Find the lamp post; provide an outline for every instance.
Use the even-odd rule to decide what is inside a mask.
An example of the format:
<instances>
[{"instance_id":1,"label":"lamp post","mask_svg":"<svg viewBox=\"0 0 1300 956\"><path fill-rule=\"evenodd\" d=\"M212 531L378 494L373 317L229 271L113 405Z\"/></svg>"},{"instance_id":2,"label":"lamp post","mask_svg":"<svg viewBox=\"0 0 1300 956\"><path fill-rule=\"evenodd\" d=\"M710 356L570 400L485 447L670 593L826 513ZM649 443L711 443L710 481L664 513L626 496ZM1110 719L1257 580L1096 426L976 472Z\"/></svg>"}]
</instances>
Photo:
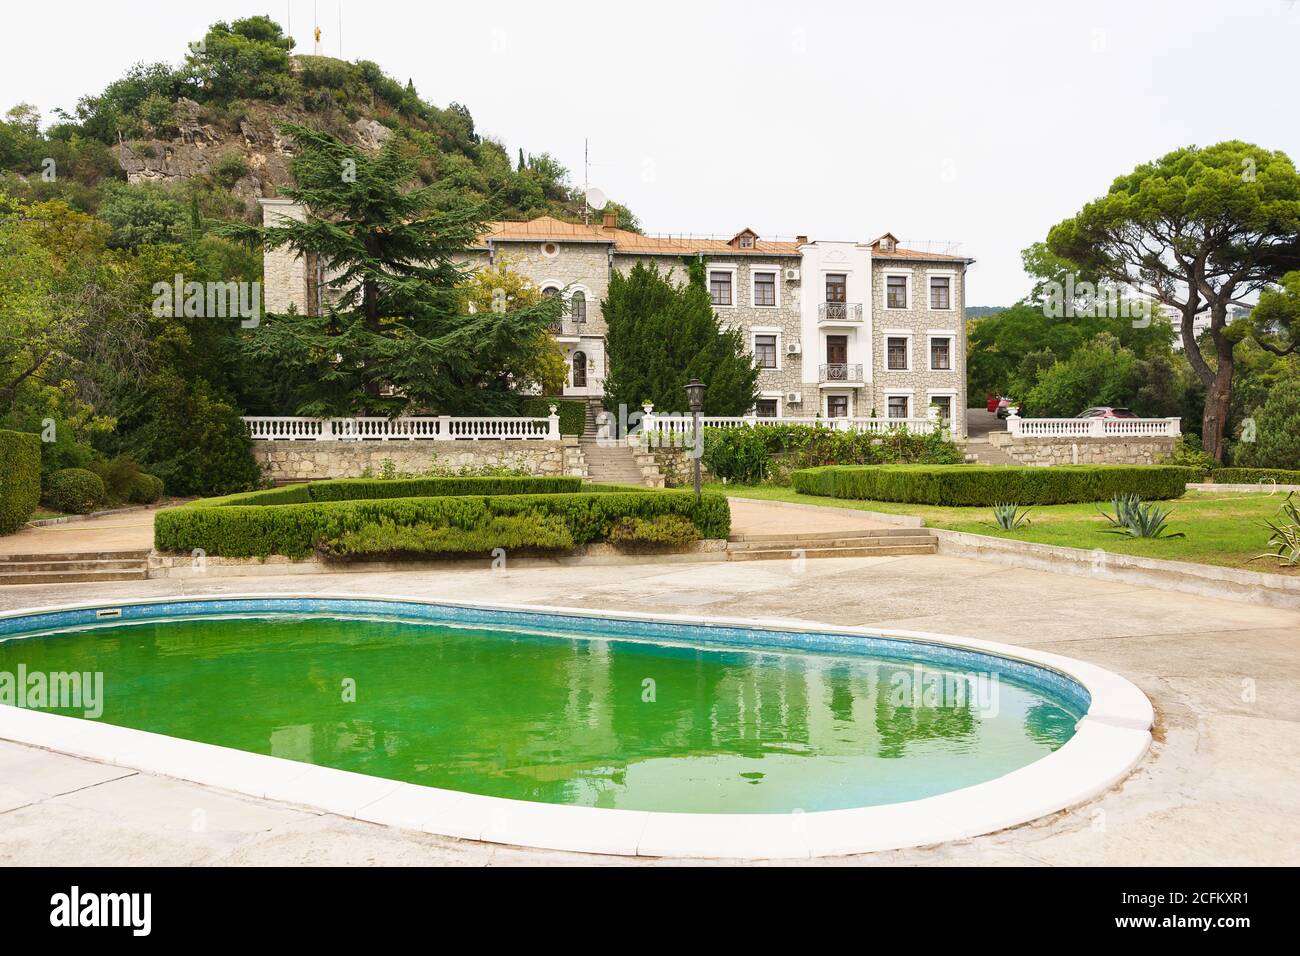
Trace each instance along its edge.
<instances>
[{"instance_id":1,"label":"lamp post","mask_svg":"<svg viewBox=\"0 0 1300 956\"><path fill-rule=\"evenodd\" d=\"M692 456L694 460L693 465L694 490L697 501L701 495L701 482L700 459L702 455L702 443L701 414L703 407L705 385L696 379L692 379L685 387L687 393L688 405L692 413L693 423L694 446Z\"/></svg>"}]
</instances>

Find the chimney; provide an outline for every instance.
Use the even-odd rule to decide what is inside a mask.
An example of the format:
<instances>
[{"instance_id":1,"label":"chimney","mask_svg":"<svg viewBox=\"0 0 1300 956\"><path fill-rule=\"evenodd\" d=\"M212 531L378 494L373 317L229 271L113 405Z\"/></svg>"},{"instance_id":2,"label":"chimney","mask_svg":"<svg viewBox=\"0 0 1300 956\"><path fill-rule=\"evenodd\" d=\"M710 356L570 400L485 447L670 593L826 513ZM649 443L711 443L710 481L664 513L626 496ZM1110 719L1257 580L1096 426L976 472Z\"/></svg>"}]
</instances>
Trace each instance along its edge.
<instances>
[{"instance_id":1,"label":"chimney","mask_svg":"<svg viewBox=\"0 0 1300 956\"><path fill-rule=\"evenodd\" d=\"M612 212L606 212L603 214L602 225L604 229L613 229L617 227L617 215Z\"/></svg>"},{"instance_id":2,"label":"chimney","mask_svg":"<svg viewBox=\"0 0 1300 956\"><path fill-rule=\"evenodd\" d=\"M795 237L795 243L797 246L801 245L808 244L808 237L804 235L800 235Z\"/></svg>"}]
</instances>

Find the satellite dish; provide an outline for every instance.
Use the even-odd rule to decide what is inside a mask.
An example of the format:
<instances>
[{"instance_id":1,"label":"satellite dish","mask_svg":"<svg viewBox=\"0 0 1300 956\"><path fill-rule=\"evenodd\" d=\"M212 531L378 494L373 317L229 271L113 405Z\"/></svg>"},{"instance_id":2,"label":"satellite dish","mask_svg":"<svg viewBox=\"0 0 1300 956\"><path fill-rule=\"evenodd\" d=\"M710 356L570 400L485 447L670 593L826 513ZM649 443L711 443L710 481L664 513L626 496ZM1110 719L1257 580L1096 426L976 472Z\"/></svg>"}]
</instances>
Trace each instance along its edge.
<instances>
[{"instance_id":1,"label":"satellite dish","mask_svg":"<svg viewBox=\"0 0 1300 956\"><path fill-rule=\"evenodd\" d=\"M608 204L608 199L602 190L596 187L592 187L587 189L585 196L587 204L590 208L597 210L603 209Z\"/></svg>"}]
</instances>

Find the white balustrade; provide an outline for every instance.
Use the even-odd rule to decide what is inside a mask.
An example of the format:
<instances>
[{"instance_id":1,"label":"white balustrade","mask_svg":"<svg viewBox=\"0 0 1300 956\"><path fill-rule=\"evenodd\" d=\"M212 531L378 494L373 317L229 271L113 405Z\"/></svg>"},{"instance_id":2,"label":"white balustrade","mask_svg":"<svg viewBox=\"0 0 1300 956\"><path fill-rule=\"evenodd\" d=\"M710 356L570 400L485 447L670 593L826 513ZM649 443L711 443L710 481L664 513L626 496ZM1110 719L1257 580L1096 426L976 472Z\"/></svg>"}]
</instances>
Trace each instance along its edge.
<instances>
[{"instance_id":1,"label":"white balustrade","mask_svg":"<svg viewBox=\"0 0 1300 956\"><path fill-rule=\"evenodd\" d=\"M1027 438L1059 439L1124 437L1176 437L1181 434L1180 418L1141 419L1135 418L1022 418L1012 415L1007 418L1007 432L1013 436Z\"/></svg>"},{"instance_id":2,"label":"white balustrade","mask_svg":"<svg viewBox=\"0 0 1300 956\"><path fill-rule=\"evenodd\" d=\"M246 416L243 420L251 438L255 440L319 441L512 440L560 440L559 419L553 407L550 417L486 417L416 416L394 418L374 417L320 418L284 416Z\"/></svg>"}]
</instances>

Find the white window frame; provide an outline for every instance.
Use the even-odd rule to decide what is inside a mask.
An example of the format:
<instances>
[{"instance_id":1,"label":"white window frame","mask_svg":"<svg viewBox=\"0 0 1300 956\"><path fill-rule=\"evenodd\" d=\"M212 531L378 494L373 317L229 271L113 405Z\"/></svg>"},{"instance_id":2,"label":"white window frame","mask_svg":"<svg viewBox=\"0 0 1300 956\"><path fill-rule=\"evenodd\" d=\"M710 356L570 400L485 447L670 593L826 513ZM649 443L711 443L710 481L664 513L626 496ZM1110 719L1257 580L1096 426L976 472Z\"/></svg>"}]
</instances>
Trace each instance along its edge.
<instances>
[{"instance_id":1,"label":"white window frame","mask_svg":"<svg viewBox=\"0 0 1300 956\"><path fill-rule=\"evenodd\" d=\"M751 355L756 358L756 336L761 335L774 335L776 340L776 366L772 368L759 366L760 373L780 371L783 369L783 333L781 329L774 327L751 327L749 342Z\"/></svg>"},{"instance_id":2,"label":"white window frame","mask_svg":"<svg viewBox=\"0 0 1300 956\"><path fill-rule=\"evenodd\" d=\"M945 397L949 398L952 417L948 420L954 423L958 410L958 404L957 399L958 393L958 389L927 389L926 393L927 401L927 416L929 405L933 403L933 398L938 397Z\"/></svg>"},{"instance_id":3,"label":"white window frame","mask_svg":"<svg viewBox=\"0 0 1300 956\"><path fill-rule=\"evenodd\" d=\"M829 413L829 401L831 397L845 397L847 400L847 418L851 418L855 417L855 400L853 391L839 390L830 390L824 392L822 399L821 412L824 418L829 420L833 420Z\"/></svg>"},{"instance_id":4,"label":"white window frame","mask_svg":"<svg viewBox=\"0 0 1300 956\"><path fill-rule=\"evenodd\" d=\"M957 274L955 270L927 270L925 287L926 295L926 310L933 312L941 312L946 313L956 311L956 278ZM933 277L948 278L949 304L947 309L933 308L932 303L930 282Z\"/></svg>"},{"instance_id":5,"label":"white window frame","mask_svg":"<svg viewBox=\"0 0 1300 956\"><path fill-rule=\"evenodd\" d=\"M561 251L561 246L559 242L554 240L543 240L539 245L539 250L542 256L546 259L554 259L558 257ZM547 246L553 246L555 251L547 253Z\"/></svg>"},{"instance_id":6,"label":"white window frame","mask_svg":"<svg viewBox=\"0 0 1300 956\"><path fill-rule=\"evenodd\" d=\"M782 289L783 277L782 268L778 266L766 267L767 266L758 267L750 266L750 306L756 309L773 310L781 308L782 302ZM773 275L775 288L775 304L770 306L756 304L756 277L758 273L769 273Z\"/></svg>"},{"instance_id":7,"label":"white window frame","mask_svg":"<svg viewBox=\"0 0 1300 956\"><path fill-rule=\"evenodd\" d=\"M929 371L943 373L953 373L957 372L956 353L956 332L951 330L932 330L926 332L926 366ZM933 366L932 340L944 338L949 339L949 367L945 369L937 368Z\"/></svg>"},{"instance_id":8,"label":"white window frame","mask_svg":"<svg viewBox=\"0 0 1300 956\"><path fill-rule=\"evenodd\" d=\"M914 331L910 329L882 329L882 354L883 360L882 364L884 373L897 372L910 372L914 371L913 343ZM889 339L895 337L905 338L907 342L906 365L903 369L891 368L889 364Z\"/></svg>"},{"instance_id":9,"label":"white window frame","mask_svg":"<svg viewBox=\"0 0 1300 956\"><path fill-rule=\"evenodd\" d=\"M883 395L884 401L884 416L888 421L889 417L889 404L891 399L900 398L905 399L907 403L907 415L905 415L903 420L914 418L914 395L912 389L890 389L885 391Z\"/></svg>"},{"instance_id":10,"label":"white window frame","mask_svg":"<svg viewBox=\"0 0 1300 956\"><path fill-rule=\"evenodd\" d=\"M731 305L713 305L714 310L733 310L739 307L739 287L737 281L737 266L733 264L709 264L706 268L706 286L709 290L711 296L711 275L716 272L730 273L732 300Z\"/></svg>"},{"instance_id":11,"label":"white window frame","mask_svg":"<svg viewBox=\"0 0 1300 956\"><path fill-rule=\"evenodd\" d=\"M882 307L884 311L898 312L911 311L913 304L913 294L912 283L913 273L911 269L889 268L882 270L883 281L882 286ZM889 278L905 278L905 286L906 298L904 307L890 307L889 302Z\"/></svg>"}]
</instances>

